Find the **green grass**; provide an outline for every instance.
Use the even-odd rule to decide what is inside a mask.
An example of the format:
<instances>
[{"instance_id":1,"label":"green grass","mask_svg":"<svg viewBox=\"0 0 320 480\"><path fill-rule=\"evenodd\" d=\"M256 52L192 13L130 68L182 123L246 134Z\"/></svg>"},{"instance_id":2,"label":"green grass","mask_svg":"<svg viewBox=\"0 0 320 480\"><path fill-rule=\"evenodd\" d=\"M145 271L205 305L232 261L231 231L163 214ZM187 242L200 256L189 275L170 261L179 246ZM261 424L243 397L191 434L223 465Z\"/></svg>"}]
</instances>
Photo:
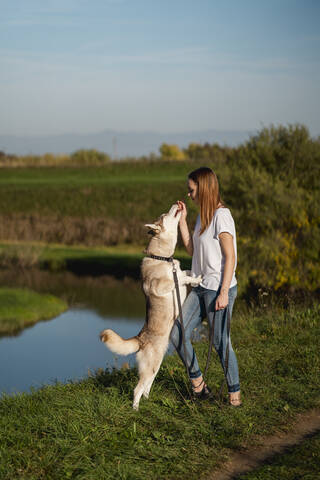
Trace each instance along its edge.
<instances>
[{"instance_id":1,"label":"green grass","mask_svg":"<svg viewBox=\"0 0 320 480\"><path fill-rule=\"evenodd\" d=\"M45 241L51 243L96 245L141 244L147 240L144 224L152 222L180 198L186 200L188 205L188 223L193 228L197 213L195 206L187 198L186 179L187 173L201 165L203 161L165 162L113 162L103 167L56 168L52 167L1 169L0 182L0 201L1 239ZM286 175L284 165L291 166L285 153L280 159L277 148L272 157L268 149L257 153L254 141L250 148L234 149L231 156L225 151L221 159L213 153L205 163L216 171L221 184L222 197L232 211L237 230L239 262L237 272L240 284L249 297L255 295L260 287L272 290L316 292L320 281L318 247L320 239L319 220L319 191L310 172L317 171L317 154L310 154L307 178L301 164L296 175ZM281 166L282 176L278 175L274 165ZM291 145L294 160L296 142Z\"/></svg>"},{"instance_id":2,"label":"green grass","mask_svg":"<svg viewBox=\"0 0 320 480\"><path fill-rule=\"evenodd\" d=\"M4 480L11 480L15 478L57 480L70 478L87 480L120 479L175 479L180 478L199 479L223 462L230 451L256 443L257 437L272 433L277 429L286 431L298 412L317 406L320 402L317 381L320 365L319 353L320 341L320 306L315 304L300 310L293 306L284 311L273 304L259 311L235 312L232 325L233 345L238 355L243 401L242 409L232 409L216 402L195 404L188 400L183 367L177 356L167 357L155 381L149 400L141 400L139 412L132 411L131 406L133 389L137 382L137 372L133 370L97 372L94 376L79 382L49 386L29 394L20 394L13 397L5 396L0 400L0 477ZM215 355L208 373L208 382L216 393L222 380L221 368ZM196 348L201 365L205 364L207 343L197 343Z\"/></svg>"},{"instance_id":3,"label":"green grass","mask_svg":"<svg viewBox=\"0 0 320 480\"><path fill-rule=\"evenodd\" d=\"M67 309L67 304L62 300L52 295L42 295L27 289L15 288L8 288L0 287L0 335L16 333L26 327L34 324L40 320L50 319L58 315Z\"/></svg>"},{"instance_id":4,"label":"green grass","mask_svg":"<svg viewBox=\"0 0 320 480\"><path fill-rule=\"evenodd\" d=\"M270 460L267 464L247 474L236 477L240 480L273 480L277 479L286 480L296 480L300 479L307 480L318 480L319 478L320 441L320 433L318 433L313 436L304 440L301 444L287 450L286 453L277 455Z\"/></svg>"},{"instance_id":5,"label":"green grass","mask_svg":"<svg viewBox=\"0 0 320 480\"><path fill-rule=\"evenodd\" d=\"M50 183L63 184L72 182L81 184L85 183L89 185L92 183L101 182L109 183L114 181L118 182L124 180L125 182L134 181L139 178L143 181L157 181L157 178L168 180L175 179L186 179L187 174L191 168L195 167L199 164L195 162L145 162L141 161L135 162L130 161L128 162L113 162L108 165L99 167L54 167L18 168L14 169L10 168L1 168L1 172L0 183L9 184L19 183L23 184Z\"/></svg>"},{"instance_id":6,"label":"green grass","mask_svg":"<svg viewBox=\"0 0 320 480\"><path fill-rule=\"evenodd\" d=\"M150 164L141 162L133 163L124 163L120 162L103 167L71 168L37 168L1 169L0 184L0 213L24 213L51 214L85 216L97 216L102 215L113 218L129 218L134 217L146 221L151 213L150 220L154 220L153 216L159 216L168 206L168 202L174 202L186 193L186 175L195 164L185 163L180 164L170 163L165 164L158 163ZM164 187L166 192L164 197Z\"/></svg>"}]
</instances>

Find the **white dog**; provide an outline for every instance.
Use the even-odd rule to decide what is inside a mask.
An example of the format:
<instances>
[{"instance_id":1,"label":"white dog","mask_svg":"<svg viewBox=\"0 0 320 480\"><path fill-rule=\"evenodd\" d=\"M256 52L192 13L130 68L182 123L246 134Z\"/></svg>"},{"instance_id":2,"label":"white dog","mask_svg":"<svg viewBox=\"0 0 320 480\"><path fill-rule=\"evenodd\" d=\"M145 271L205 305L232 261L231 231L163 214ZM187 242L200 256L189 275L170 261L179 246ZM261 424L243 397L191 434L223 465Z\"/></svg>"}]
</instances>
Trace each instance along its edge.
<instances>
[{"instance_id":1,"label":"white dog","mask_svg":"<svg viewBox=\"0 0 320 480\"><path fill-rule=\"evenodd\" d=\"M137 352L136 358L138 365L139 381L134 391L133 409L138 410L141 396L148 398L152 384L161 364L168 345L170 333L175 320L179 314L173 275L173 263L177 271L181 301L182 304L187 294L187 285L197 286L201 281L201 277L191 277L188 272L183 272L180 268L180 262L176 260L172 262L166 260L173 256L177 240L178 223L181 215L175 203L168 213L164 214L153 224L146 224L153 236L145 252L148 256L143 259L141 267L143 290L145 294L147 303L145 323L138 335L125 340L109 328L101 332L100 338L112 352L122 355L126 355ZM163 257L158 259L153 257Z\"/></svg>"}]
</instances>

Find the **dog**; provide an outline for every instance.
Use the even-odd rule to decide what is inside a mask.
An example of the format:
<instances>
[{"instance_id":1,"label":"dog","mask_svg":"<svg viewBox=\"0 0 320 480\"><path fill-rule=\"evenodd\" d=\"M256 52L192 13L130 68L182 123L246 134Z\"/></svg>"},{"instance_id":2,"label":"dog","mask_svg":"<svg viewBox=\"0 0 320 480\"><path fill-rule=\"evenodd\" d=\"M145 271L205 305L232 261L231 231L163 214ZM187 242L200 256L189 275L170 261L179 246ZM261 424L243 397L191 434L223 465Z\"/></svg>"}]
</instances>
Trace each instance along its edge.
<instances>
[{"instance_id":1,"label":"dog","mask_svg":"<svg viewBox=\"0 0 320 480\"><path fill-rule=\"evenodd\" d=\"M148 398L152 384L159 369L168 346L170 333L174 323L179 314L173 274L173 264L177 272L181 302L185 300L187 293L187 285L196 286L201 282L201 277L191 277L189 271L182 271L178 260L165 261L173 256L177 241L178 231L178 225L181 214L178 210L178 205L174 204L166 214L162 214L155 223L145 225L152 236L147 248L144 252L148 255L142 260L141 268L142 286L146 299L146 320L141 330L135 337L124 339L110 329L103 330L100 334L100 338L111 351L120 355L126 355L137 352L136 357L139 375L139 381L134 390L133 409L138 410L141 396ZM150 255L163 258L152 258Z\"/></svg>"}]
</instances>

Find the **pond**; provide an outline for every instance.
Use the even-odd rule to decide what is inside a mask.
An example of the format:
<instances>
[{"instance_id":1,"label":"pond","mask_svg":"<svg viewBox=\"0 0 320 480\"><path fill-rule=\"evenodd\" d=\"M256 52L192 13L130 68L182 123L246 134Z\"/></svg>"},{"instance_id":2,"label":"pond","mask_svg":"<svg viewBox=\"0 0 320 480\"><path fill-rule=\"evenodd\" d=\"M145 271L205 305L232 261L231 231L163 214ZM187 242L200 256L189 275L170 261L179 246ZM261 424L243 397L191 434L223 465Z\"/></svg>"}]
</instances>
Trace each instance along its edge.
<instances>
[{"instance_id":1,"label":"pond","mask_svg":"<svg viewBox=\"0 0 320 480\"><path fill-rule=\"evenodd\" d=\"M137 334L144 323L145 309L145 302L140 283L127 278L121 281L106 276L98 278L88 277L77 277L69 273L52 274L36 270L20 273L9 271L0 273L0 286L27 287L42 293L50 292L67 300L70 306L69 310L52 320L40 322L15 336L5 336L0 339L0 392L11 393L29 391L31 387L37 388L44 384L80 379L99 368L114 367L119 368L124 362L134 365L134 355L116 357L100 342L99 331L110 327L122 336L127 338Z\"/></svg>"}]
</instances>

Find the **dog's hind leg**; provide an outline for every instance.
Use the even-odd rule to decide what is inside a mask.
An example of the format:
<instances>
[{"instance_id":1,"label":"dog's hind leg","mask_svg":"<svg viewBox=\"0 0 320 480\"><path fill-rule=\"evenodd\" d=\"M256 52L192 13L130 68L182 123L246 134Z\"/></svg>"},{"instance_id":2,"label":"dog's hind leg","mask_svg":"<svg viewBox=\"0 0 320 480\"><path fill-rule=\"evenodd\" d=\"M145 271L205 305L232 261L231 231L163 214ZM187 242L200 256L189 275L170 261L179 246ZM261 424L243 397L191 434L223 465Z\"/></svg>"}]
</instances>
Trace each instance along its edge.
<instances>
[{"instance_id":1,"label":"dog's hind leg","mask_svg":"<svg viewBox=\"0 0 320 480\"><path fill-rule=\"evenodd\" d=\"M146 375L145 371L142 376L141 376L137 385L134 390L134 392L133 409L138 410L139 408L139 404L141 397L144 392L146 387L148 384L150 380L150 375Z\"/></svg>"},{"instance_id":2,"label":"dog's hind leg","mask_svg":"<svg viewBox=\"0 0 320 480\"><path fill-rule=\"evenodd\" d=\"M147 351L145 349L138 351L136 358L138 365L139 377L139 381L137 385L134 390L133 407L135 410L139 410L139 403L142 395L149 381L153 374L152 367L149 360L149 356Z\"/></svg>"},{"instance_id":3,"label":"dog's hind leg","mask_svg":"<svg viewBox=\"0 0 320 480\"><path fill-rule=\"evenodd\" d=\"M161 360L157 362L157 364L153 366L153 372L151 377L148 381L146 385L144 390L143 395L147 400L154 380L160 368L162 362L162 358Z\"/></svg>"},{"instance_id":4,"label":"dog's hind leg","mask_svg":"<svg viewBox=\"0 0 320 480\"><path fill-rule=\"evenodd\" d=\"M143 395L146 398L148 398L154 380L160 368L165 352L167 348L167 341L161 341L160 345L155 348L150 349L147 353L148 353L148 357L149 363L152 369L152 374L148 380L144 390Z\"/></svg>"},{"instance_id":5,"label":"dog's hind leg","mask_svg":"<svg viewBox=\"0 0 320 480\"><path fill-rule=\"evenodd\" d=\"M153 374L151 378L147 383L144 390L143 395L146 399L148 399L151 388L156 375L158 371L157 369L156 373Z\"/></svg>"},{"instance_id":6,"label":"dog's hind leg","mask_svg":"<svg viewBox=\"0 0 320 480\"><path fill-rule=\"evenodd\" d=\"M142 395L146 398L148 398L150 390L156 375L158 373L164 354L163 348L159 348L155 350L150 344L142 351L137 354L137 359L139 370L139 381L134 391L133 409L138 410L140 400Z\"/></svg>"}]
</instances>

